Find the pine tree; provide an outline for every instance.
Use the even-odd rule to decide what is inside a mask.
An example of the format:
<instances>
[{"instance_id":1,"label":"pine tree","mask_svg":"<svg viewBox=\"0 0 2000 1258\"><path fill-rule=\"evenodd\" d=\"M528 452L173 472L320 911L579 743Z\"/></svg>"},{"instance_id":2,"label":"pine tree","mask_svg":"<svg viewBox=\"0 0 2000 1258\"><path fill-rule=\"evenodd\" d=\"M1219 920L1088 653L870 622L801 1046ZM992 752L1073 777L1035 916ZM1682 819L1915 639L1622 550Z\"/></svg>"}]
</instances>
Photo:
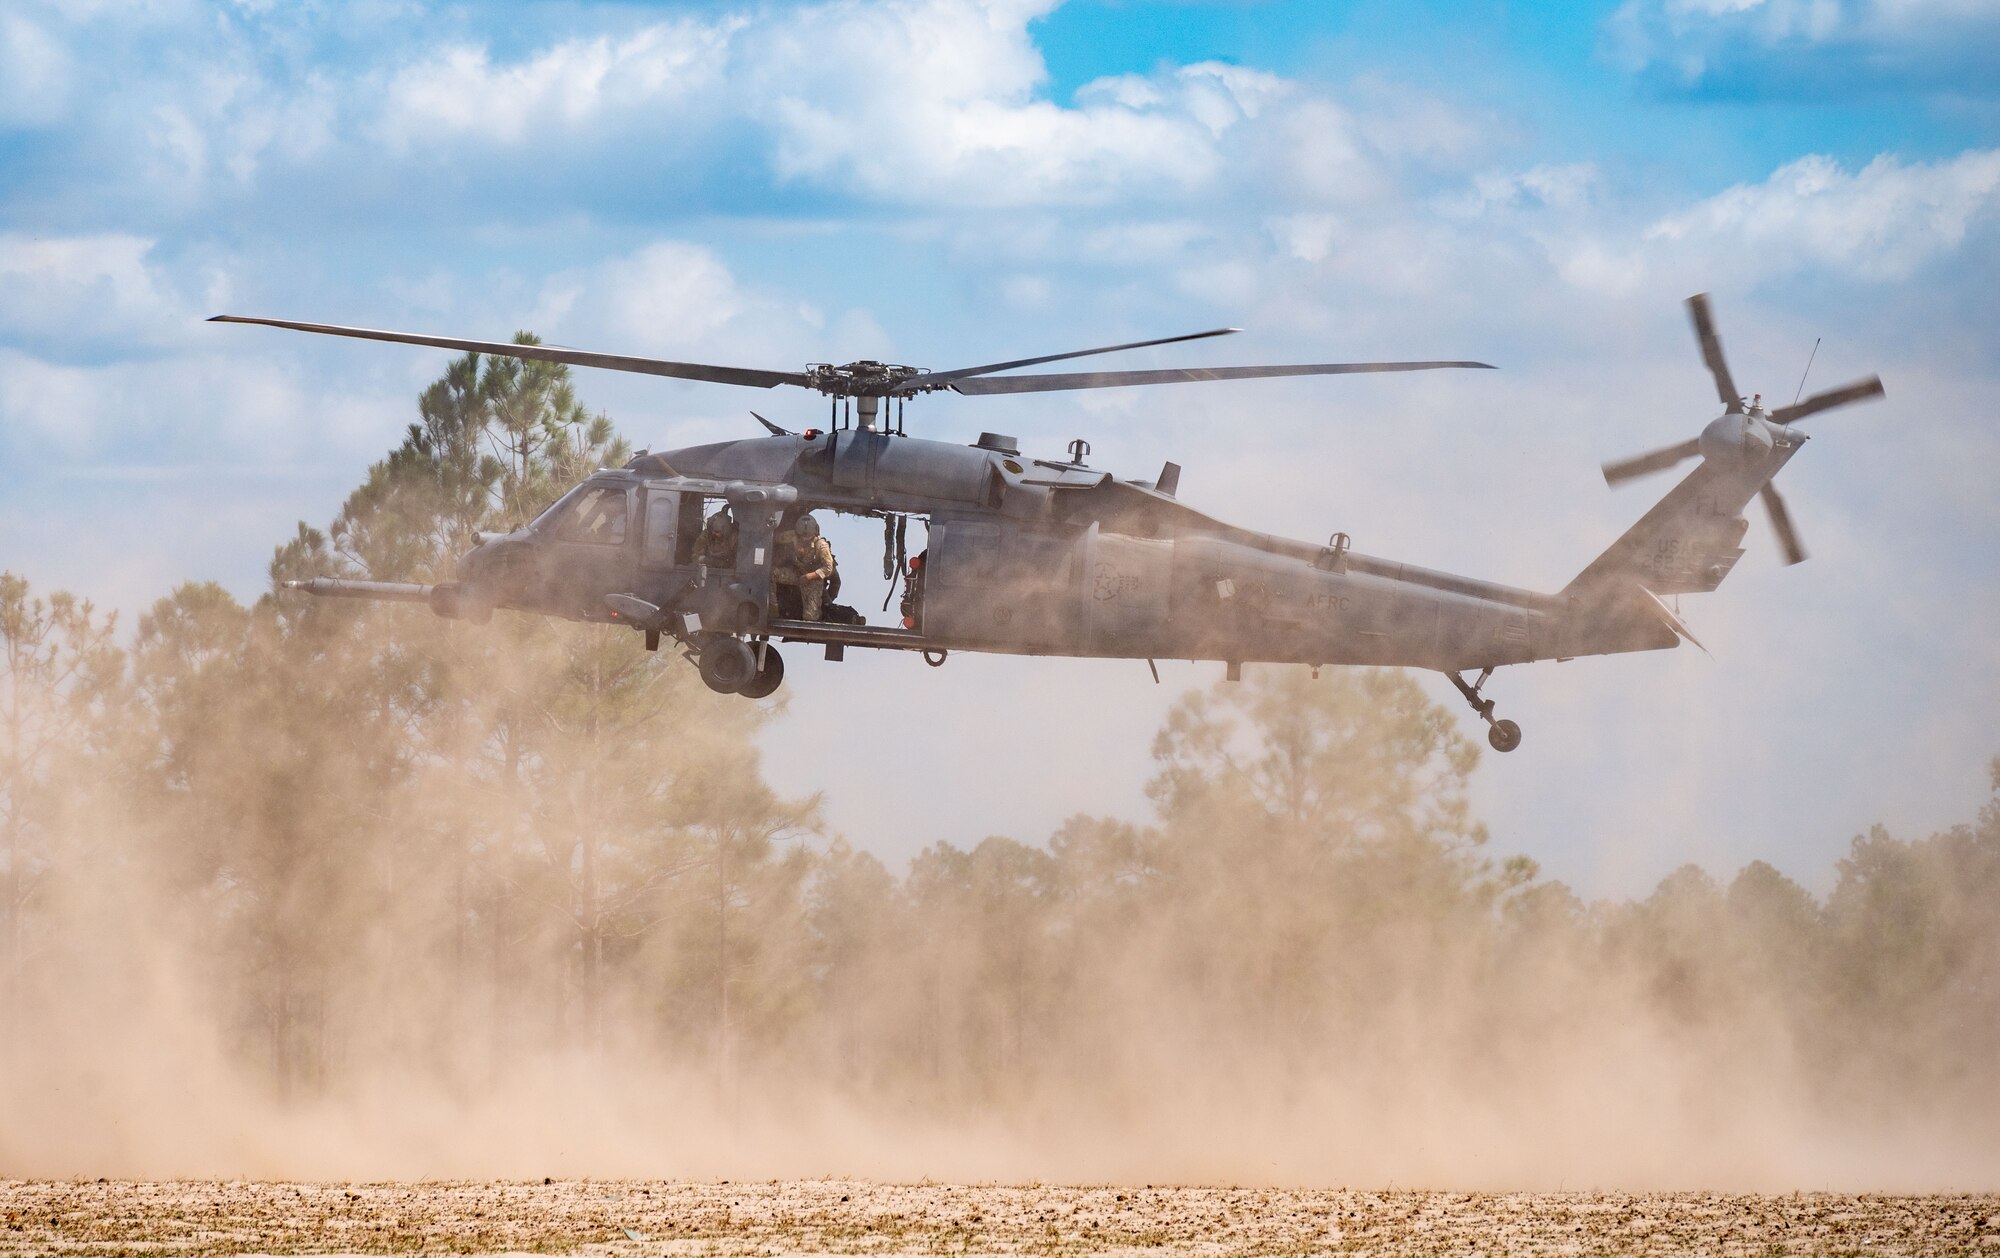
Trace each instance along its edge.
<instances>
[{"instance_id":1,"label":"pine tree","mask_svg":"<svg viewBox=\"0 0 2000 1258\"><path fill-rule=\"evenodd\" d=\"M18 1007L29 953L28 919L35 900L73 832L67 823L63 782L85 775L89 754L104 751L113 729L125 659L114 643L115 615L100 615L90 602L59 591L44 600L33 596L27 580L11 572L0 572L0 861L4 861L4 881L0 881L0 942L6 987L0 998L8 1007Z\"/></svg>"}]
</instances>

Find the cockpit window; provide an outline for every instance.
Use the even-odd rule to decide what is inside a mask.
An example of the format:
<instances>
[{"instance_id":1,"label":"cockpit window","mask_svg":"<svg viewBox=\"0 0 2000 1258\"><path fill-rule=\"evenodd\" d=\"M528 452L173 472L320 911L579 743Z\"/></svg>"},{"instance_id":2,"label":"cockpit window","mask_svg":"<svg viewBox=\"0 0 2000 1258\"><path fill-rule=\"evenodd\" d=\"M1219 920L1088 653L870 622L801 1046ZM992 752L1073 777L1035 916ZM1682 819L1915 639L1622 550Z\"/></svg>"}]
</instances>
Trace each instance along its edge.
<instances>
[{"instance_id":1,"label":"cockpit window","mask_svg":"<svg viewBox=\"0 0 2000 1258\"><path fill-rule=\"evenodd\" d=\"M626 491L621 487L584 487L568 496L547 514L543 527L552 529L556 541L617 545L623 543L626 536L628 511Z\"/></svg>"},{"instance_id":2,"label":"cockpit window","mask_svg":"<svg viewBox=\"0 0 2000 1258\"><path fill-rule=\"evenodd\" d=\"M591 487L587 485L578 485L567 492L530 521L528 528L535 532L545 532L554 530L557 521L565 515L578 499L591 491Z\"/></svg>"}]
</instances>

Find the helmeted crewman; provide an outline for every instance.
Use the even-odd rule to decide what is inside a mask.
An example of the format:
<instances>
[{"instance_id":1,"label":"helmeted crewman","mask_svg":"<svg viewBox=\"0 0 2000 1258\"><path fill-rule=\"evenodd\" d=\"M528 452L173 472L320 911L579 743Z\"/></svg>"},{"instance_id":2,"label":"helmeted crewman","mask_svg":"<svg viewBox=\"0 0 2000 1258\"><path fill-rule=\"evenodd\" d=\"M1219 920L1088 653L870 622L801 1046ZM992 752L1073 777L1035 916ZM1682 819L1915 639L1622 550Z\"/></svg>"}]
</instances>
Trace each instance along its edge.
<instances>
[{"instance_id":1,"label":"helmeted crewman","mask_svg":"<svg viewBox=\"0 0 2000 1258\"><path fill-rule=\"evenodd\" d=\"M822 536L816 519L809 513L798 518L794 530L795 537L790 566L795 573L801 601L801 618L807 621L822 620L825 600L837 573L836 561L830 543Z\"/></svg>"},{"instance_id":2,"label":"helmeted crewman","mask_svg":"<svg viewBox=\"0 0 2000 1258\"><path fill-rule=\"evenodd\" d=\"M710 516L705 523L696 543L696 563L711 568L732 569L736 566L738 549L738 527L726 506Z\"/></svg>"}]
</instances>

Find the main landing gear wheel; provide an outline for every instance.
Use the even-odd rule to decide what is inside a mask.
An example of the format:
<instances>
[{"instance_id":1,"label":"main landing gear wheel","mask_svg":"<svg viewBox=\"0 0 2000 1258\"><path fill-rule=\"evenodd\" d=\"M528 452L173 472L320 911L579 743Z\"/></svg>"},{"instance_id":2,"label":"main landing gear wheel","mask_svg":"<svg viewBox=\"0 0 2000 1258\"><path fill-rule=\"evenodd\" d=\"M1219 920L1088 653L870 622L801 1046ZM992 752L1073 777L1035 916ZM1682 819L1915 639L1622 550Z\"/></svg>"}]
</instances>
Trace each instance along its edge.
<instances>
[{"instance_id":1,"label":"main landing gear wheel","mask_svg":"<svg viewBox=\"0 0 2000 1258\"><path fill-rule=\"evenodd\" d=\"M756 678L758 670L754 654L747 643L735 637L722 637L712 640L702 647L697 660L697 666L702 680L710 689L723 694L739 693Z\"/></svg>"},{"instance_id":2,"label":"main landing gear wheel","mask_svg":"<svg viewBox=\"0 0 2000 1258\"><path fill-rule=\"evenodd\" d=\"M1495 750L1502 753L1511 752L1520 746L1523 737L1520 725L1510 720L1496 720L1493 714L1495 705L1493 701L1482 697L1481 690L1494 671L1490 666L1483 670L1476 682L1468 685L1457 672L1445 673L1473 709L1489 725L1488 742Z\"/></svg>"},{"instance_id":3,"label":"main landing gear wheel","mask_svg":"<svg viewBox=\"0 0 2000 1258\"><path fill-rule=\"evenodd\" d=\"M756 699L767 697L776 691L782 683L784 675L784 665L781 655L775 647L767 645L763 648L763 664L750 679L736 692L747 698Z\"/></svg>"}]
</instances>

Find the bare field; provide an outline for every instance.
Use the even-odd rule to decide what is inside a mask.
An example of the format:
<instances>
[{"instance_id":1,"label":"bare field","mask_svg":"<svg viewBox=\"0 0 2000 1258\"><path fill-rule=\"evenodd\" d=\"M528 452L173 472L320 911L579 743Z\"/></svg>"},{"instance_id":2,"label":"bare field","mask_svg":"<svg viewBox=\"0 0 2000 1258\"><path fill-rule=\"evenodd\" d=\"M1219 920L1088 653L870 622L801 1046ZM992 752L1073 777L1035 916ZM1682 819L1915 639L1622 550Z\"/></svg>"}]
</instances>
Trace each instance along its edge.
<instances>
[{"instance_id":1,"label":"bare field","mask_svg":"<svg viewBox=\"0 0 2000 1258\"><path fill-rule=\"evenodd\" d=\"M1016 1253L1395 1254L1570 1255L1679 1255L2000 1254L2000 1195L1482 1193L1399 1190L901 1185L830 1179L757 1183L605 1181L342 1184L287 1183L0 1181L0 1254L118 1255L391 1253L790 1254Z\"/></svg>"}]
</instances>

